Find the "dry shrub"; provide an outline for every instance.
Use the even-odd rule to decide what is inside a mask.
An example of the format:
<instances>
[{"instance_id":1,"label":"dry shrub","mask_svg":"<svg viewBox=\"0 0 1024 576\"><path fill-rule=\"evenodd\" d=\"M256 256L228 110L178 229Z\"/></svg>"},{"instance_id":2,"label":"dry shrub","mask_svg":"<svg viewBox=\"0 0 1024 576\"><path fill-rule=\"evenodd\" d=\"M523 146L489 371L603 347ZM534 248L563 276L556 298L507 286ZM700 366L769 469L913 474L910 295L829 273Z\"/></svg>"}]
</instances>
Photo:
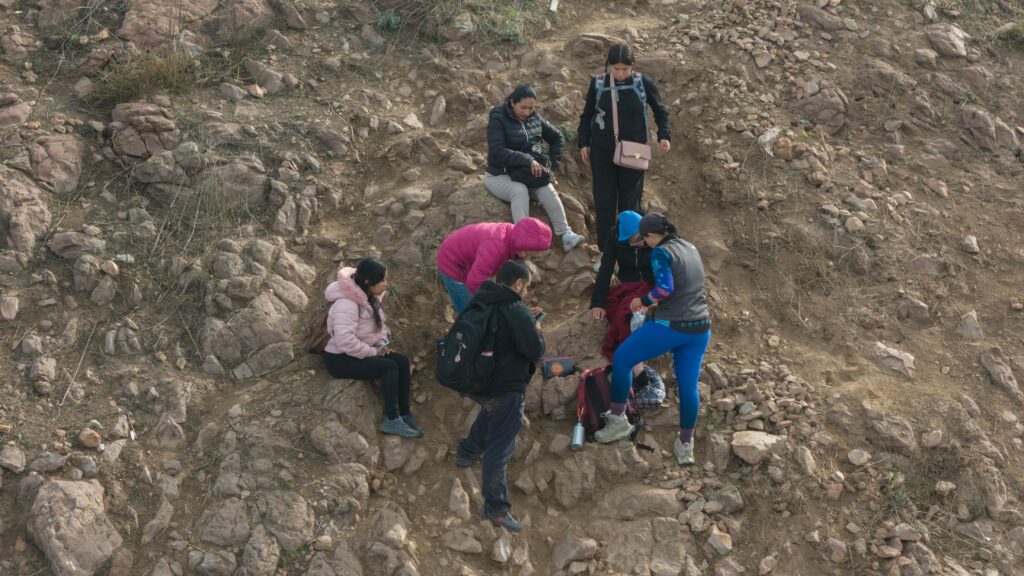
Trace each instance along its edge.
<instances>
[{"instance_id":1,"label":"dry shrub","mask_svg":"<svg viewBox=\"0 0 1024 576\"><path fill-rule=\"evenodd\" d=\"M1002 42L1009 47L1018 50L1024 50L1024 24L1020 23L1015 23L999 30L995 36Z\"/></svg>"},{"instance_id":2,"label":"dry shrub","mask_svg":"<svg viewBox=\"0 0 1024 576\"><path fill-rule=\"evenodd\" d=\"M182 93L193 89L203 81L203 62L180 50L148 50L132 53L122 62L111 64L95 82L95 90L90 99L96 104L102 106L112 106L118 103L131 101L155 94Z\"/></svg>"}]
</instances>

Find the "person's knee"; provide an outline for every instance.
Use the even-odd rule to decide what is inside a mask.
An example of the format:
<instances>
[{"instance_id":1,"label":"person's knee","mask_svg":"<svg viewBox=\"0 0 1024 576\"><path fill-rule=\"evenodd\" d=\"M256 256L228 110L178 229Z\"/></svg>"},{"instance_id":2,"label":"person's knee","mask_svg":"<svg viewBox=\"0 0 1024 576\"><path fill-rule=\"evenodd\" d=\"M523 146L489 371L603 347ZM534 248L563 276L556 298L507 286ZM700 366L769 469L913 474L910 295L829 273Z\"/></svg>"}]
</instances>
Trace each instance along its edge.
<instances>
[{"instance_id":1,"label":"person's knee","mask_svg":"<svg viewBox=\"0 0 1024 576\"><path fill-rule=\"evenodd\" d=\"M529 190L524 183L511 182L508 189L510 198L514 200L521 199L529 200Z\"/></svg>"}]
</instances>

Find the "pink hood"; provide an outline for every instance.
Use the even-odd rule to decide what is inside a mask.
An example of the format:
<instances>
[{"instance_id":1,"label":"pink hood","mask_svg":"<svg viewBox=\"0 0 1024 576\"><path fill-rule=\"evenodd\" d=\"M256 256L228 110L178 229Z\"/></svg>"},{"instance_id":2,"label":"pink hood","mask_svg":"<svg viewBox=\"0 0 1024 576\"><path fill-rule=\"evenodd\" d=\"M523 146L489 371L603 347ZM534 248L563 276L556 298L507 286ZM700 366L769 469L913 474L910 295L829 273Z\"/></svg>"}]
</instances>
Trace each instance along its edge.
<instances>
[{"instance_id":1,"label":"pink hood","mask_svg":"<svg viewBox=\"0 0 1024 576\"><path fill-rule=\"evenodd\" d=\"M539 252L549 250L553 233L549 226L536 218L528 217L515 224L507 223L478 223L465 226L450 234L442 243L438 251L437 262L440 271L455 281L464 283L473 294L485 280L495 274L503 263L515 257L518 251Z\"/></svg>"},{"instance_id":2,"label":"pink hood","mask_svg":"<svg viewBox=\"0 0 1024 576\"><path fill-rule=\"evenodd\" d=\"M358 286L352 278L357 269L350 267L344 267L338 273L337 280L329 285L325 291L325 297L330 302L334 302L342 298L346 298L355 302L360 305L364 305L368 304L368 299L365 293Z\"/></svg>"},{"instance_id":3,"label":"pink hood","mask_svg":"<svg viewBox=\"0 0 1024 576\"><path fill-rule=\"evenodd\" d=\"M367 358L375 355L377 346L389 337L384 311L380 309L381 327L377 326L367 295L358 286L352 278L355 272L355 268L347 267L340 270L336 281L331 283L325 290L325 297L332 304L328 314L327 326L330 339L325 347L325 351L334 354L345 354L358 358Z\"/></svg>"}]
</instances>

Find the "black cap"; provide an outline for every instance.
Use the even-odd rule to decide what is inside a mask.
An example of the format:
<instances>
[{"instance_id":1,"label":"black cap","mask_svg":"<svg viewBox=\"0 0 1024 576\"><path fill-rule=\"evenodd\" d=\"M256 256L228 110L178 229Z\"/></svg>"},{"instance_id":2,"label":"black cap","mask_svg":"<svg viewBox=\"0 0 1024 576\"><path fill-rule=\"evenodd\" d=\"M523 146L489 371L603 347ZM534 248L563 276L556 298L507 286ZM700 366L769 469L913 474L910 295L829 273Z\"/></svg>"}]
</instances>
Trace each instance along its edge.
<instances>
[{"instance_id":1,"label":"black cap","mask_svg":"<svg viewBox=\"0 0 1024 576\"><path fill-rule=\"evenodd\" d=\"M639 233L642 237L650 233L661 233L665 232L669 225L668 219L663 214L651 212L643 216L639 224Z\"/></svg>"}]
</instances>

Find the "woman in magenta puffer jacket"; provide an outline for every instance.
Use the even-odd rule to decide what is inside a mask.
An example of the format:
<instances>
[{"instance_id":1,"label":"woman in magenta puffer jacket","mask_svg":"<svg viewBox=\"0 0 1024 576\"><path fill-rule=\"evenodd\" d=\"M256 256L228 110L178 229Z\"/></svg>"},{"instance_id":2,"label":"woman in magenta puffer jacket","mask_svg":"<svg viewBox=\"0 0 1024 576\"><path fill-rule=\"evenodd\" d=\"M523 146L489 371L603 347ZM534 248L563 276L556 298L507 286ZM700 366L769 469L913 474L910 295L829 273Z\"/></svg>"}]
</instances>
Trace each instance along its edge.
<instances>
[{"instance_id":1,"label":"woman in magenta puffer jacket","mask_svg":"<svg viewBox=\"0 0 1024 576\"><path fill-rule=\"evenodd\" d=\"M511 259L524 259L529 252L542 252L549 249L552 241L552 230L546 223L528 216L515 223L478 223L465 226L448 235L440 245L437 256L437 262L441 277L455 309L460 313L483 282L496 273L505 262Z\"/></svg>"},{"instance_id":2,"label":"woman in magenta puffer jacket","mask_svg":"<svg viewBox=\"0 0 1024 576\"><path fill-rule=\"evenodd\" d=\"M388 347L390 334L381 305L381 299L387 288L387 265L374 258L364 258L355 269L346 267L339 271L337 279L326 288L325 296L332 304L328 312L327 328L330 339L324 349L325 366L333 378L380 379L382 399L385 407L385 418L380 427L380 432L411 438L423 436L423 432L410 414L410 364L408 358Z\"/></svg>"}]
</instances>

